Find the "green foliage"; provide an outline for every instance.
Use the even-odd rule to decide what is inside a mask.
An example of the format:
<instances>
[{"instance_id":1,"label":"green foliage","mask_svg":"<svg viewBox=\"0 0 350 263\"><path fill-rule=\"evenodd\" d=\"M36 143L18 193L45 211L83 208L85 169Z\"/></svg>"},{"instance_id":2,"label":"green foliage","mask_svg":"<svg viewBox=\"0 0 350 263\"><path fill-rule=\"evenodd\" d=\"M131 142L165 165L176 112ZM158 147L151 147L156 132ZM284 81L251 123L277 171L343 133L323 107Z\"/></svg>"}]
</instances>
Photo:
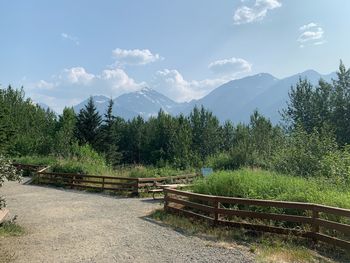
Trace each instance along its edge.
<instances>
[{"instance_id":1,"label":"green foliage","mask_svg":"<svg viewBox=\"0 0 350 263\"><path fill-rule=\"evenodd\" d=\"M15 162L18 163L25 164L42 165L46 165L46 166L55 164L57 162L57 158L54 156L44 156L26 155L28 156L16 157L15 158Z\"/></svg>"},{"instance_id":2,"label":"green foliage","mask_svg":"<svg viewBox=\"0 0 350 263\"><path fill-rule=\"evenodd\" d=\"M101 117L98 113L94 104L93 98L91 97L90 97L88 102L85 106L85 108L81 109L77 118L76 131L76 135L78 139L81 144L85 144L86 143L91 145L96 146L98 139L98 134L100 126L102 122L102 118Z\"/></svg>"},{"instance_id":3,"label":"green foliage","mask_svg":"<svg viewBox=\"0 0 350 263\"><path fill-rule=\"evenodd\" d=\"M243 169L235 171L219 172L215 173L207 178L201 179L195 182L192 190L197 193L224 196L259 199L305 202L309 202L345 208L350 208L350 191L338 189L337 185L333 185L326 181L314 178L307 179L302 177L282 175L282 174L262 170Z\"/></svg>"},{"instance_id":4,"label":"green foliage","mask_svg":"<svg viewBox=\"0 0 350 263\"><path fill-rule=\"evenodd\" d=\"M106 163L104 157L99 154L88 145L79 146L78 144L74 144L73 146L71 158L65 159L60 159L51 167L52 171L57 172L69 173L92 174L96 174L101 175L112 174L112 170Z\"/></svg>"},{"instance_id":5,"label":"green foliage","mask_svg":"<svg viewBox=\"0 0 350 263\"><path fill-rule=\"evenodd\" d=\"M104 122L100 129L99 134L99 138L98 143L96 146L99 151L104 153L107 161L112 167L116 167L121 162L122 155L119 151L119 147L118 145L120 141L120 119L118 119L112 114L113 106L113 101L114 100L110 99L107 111L104 117Z\"/></svg>"},{"instance_id":6,"label":"green foliage","mask_svg":"<svg viewBox=\"0 0 350 263\"><path fill-rule=\"evenodd\" d=\"M20 174L17 169L13 166L11 161L10 161L2 155L0 155L0 187L2 186L5 181L5 180L12 181L20 181ZM6 205L5 200L4 198L0 196L0 209Z\"/></svg>"},{"instance_id":7,"label":"green foliage","mask_svg":"<svg viewBox=\"0 0 350 263\"><path fill-rule=\"evenodd\" d=\"M326 127L334 131L337 143L341 146L343 146L350 143L350 122L348 121L350 117L350 70L345 68L344 64L341 61L337 75L337 79L333 80L332 84L320 80L318 85L314 88L306 79L304 80L300 79L296 86L292 88L289 95L290 99L287 108L283 111L282 115L289 129L293 130L297 127L300 127L308 133L312 133L316 130L319 132Z\"/></svg>"},{"instance_id":8,"label":"green foliage","mask_svg":"<svg viewBox=\"0 0 350 263\"><path fill-rule=\"evenodd\" d=\"M25 99L23 89L15 90L10 86L6 89L0 89L0 151L6 154L15 155L47 154L53 151L54 145L54 138L56 115L49 110L46 111L36 105L29 99Z\"/></svg>"},{"instance_id":9,"label":"green foliage","mask_svg":"<svg viewBox=\"0 0 350 263\"><path fill-rule=\"evenodd\" d=\"M62 115L59 116L59 119L57 124L56 143L56 147L55 151L60 155L65 157L70 155L72 151L72 147L73 145L76 141L75 135L74 135L76 124L76 116L74 112L73 108L64 108Z\"/></svg>"},{"instance_id":10,"label":"green foliage","mask_svg":"<svg viewBox=\"0 0 350 263\"><path fill-rule=\"evenodd\" d=\"M271 164L270 168L283 173L304 176L315 176L321 168L321 160L329 153L337 149L337 145L331 134L324 132L320 133L316 131L312 133L308 133L300 128L297 127L293 133L285 139L284 143L279 145L278 149L276 150L271 158Z\"/></svg>"},{"instance_id":11,"label":"green foliage","mask_svg":"<svg viewBox=\"0 0 350 263\"><path fill-rule=\"evenodd\" d=\"M229 134L230 138L228 140L230 145L227 149L228 151L219 153L209 157L206 162L206 164L216 169L235 169L246 166L268 168L270 165L271 156L276 150L279 144L282 142L283 138L282 130L278 127L274 127L270 121L255 111L251 116L249 125L239 124L234 128L231 128L229 124L225 124L227 130L225 134ZM224 136L223 141L227 140Z\"/></svg>"},{"instance_id":12,"label":"green foliage","mask_svg":"<svg viewBox=\"0 0 350 263\"><path fill-rule=\"evenodd\" d=\"M348 187L350 184L350 146L345 146L344 148L330 151L324 155L320 163L320 167L317 173L320 177L325 177L331 182L336 184L340 186Z\"/></svg>"},{"instance_id":13,"label":"green foliage","mask_svg":"<svg viewBox=\"0 0 350 263\"><path fill-rule=\"evenodd\" d=\"M203 161L209 156L218 152L220 145L220 127L218 119L211 112L207 110L202 106L199 110L196 105L190 114L189 118L192 131L192 148L196 155L199 160Z\"/></svg>"}]
</instances>

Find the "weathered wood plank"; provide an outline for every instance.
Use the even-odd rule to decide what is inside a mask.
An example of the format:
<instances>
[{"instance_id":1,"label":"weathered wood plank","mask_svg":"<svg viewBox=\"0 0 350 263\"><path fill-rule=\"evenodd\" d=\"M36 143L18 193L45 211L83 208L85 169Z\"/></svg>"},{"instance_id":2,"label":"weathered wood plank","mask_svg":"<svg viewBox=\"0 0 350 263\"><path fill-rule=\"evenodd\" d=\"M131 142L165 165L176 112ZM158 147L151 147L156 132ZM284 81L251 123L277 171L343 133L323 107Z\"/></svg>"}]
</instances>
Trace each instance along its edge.
<instances>
[{"instance_id":1,"label":"weathered wood plank","mask_svg":"<svg viewBox=\"0 0 350 263\"><path fill-rule=\"evenodd\" d=\"M5 208L1 209L0 210L0 224L4 222L9 213L9 210Z\"/></svg>"}]
</instances>

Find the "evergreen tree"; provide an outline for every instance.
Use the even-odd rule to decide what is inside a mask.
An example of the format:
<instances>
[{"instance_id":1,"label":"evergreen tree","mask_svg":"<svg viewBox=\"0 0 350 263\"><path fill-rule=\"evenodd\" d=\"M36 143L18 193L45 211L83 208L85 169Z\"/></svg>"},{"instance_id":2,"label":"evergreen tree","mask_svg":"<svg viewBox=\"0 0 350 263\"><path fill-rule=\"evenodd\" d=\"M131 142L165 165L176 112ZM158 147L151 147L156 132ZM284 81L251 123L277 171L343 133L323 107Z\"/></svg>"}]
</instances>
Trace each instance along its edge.
<instances>
[{"instance_id":1,"label":"evergreen tree","mask_svg":"<svg viewBox=\"0 0 350 263\"><path fill-rule=\"evenodd\" d=\"M85 105L85 108L81 109L77 118L76 134L78 139L82 144L87 143L94 147L98 146L96 145L98 138L98 133L102 122L102 118L101 117L97 111L92 97L90 97L88 101L87 105Z\"/></svg>"},{"instance_id":2,"label":"evergreen tree","mask_svg":"<svg viewBox=\"0 0 350 263\"><path fill-rule=\"evenodd\" d=\"M100 138L98 148L105 154L107 162L114 167L120 163L122 156L119 150L118 146L120 138L120 134L117 125L116 118L113 114L113 106L114 102L110 98L108 107L106 112L104 115L104 122L100 130Z\"/></svg>"},{"instance_id":3,"label":"evergreen tree","mask_svg":"<svg viewBox=\"0 0 350 263\"><path fill-rule=\"evenodd\" d=\"M145 160L144 156L145 146L145 123L144 119L140 116L138 116L127 122L123 131L122 140L123 145L122 149L123 149L122 153L125 161L128 163L141 163Z\"/></svg>"},{"instance_id":4,"label":"evergreen tree","mask_svg":"<svg viewBox=\"0 0 350 263\"><path fill-rule=\"evenodd\" d=\"M337 140L340 145L344 145L350 142L350 69L347 70L345 66L341 60L338 73L337 74L337 79L333 81L332 107L333 105L332 118L333 126L335 130Z\"/></svg>"}]
</instances>

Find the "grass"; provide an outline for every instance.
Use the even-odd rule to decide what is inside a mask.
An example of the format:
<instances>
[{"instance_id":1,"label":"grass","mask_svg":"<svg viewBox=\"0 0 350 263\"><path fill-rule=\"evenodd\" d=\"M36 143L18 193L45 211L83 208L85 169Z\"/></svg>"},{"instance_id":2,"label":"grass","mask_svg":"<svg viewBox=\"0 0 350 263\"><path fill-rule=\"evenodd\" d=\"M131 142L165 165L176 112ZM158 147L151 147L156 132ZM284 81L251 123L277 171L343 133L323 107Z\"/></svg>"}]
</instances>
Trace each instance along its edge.
<instances>
[{"instance_id":1,"label":"grass","mask_svg":"<svg viewBox=\"0 0 350 263\"><path fill-rule=\"evenodd\" d=\"M22 227L15 223L11 222L6 222L0 225L0 238L4 237L13 236L19 236L25 233L24 229Z\"/></svg>"},{"instance_id":2,"label":"grass","mask_svg":"<svg viewBox=\"0 0 350 263\"><path fill-rule=\"evenodd\" d=\"M278 200L285 201L307 202L327 205L350 209L350 190L342 185L329 184L325 179L315 178L307 178L285 175L257 169L242 169L235 171L226 171L218 172L206 178L197 180L193 186L193 191L198 193L222 196L236 197L256 199Z\"/></svg>"},{"instance_id":3,"label":"grass","mask_svg":"<svg viewBox=\"0 0 350 263\"><path fill-rule=\"evenodd\" d=\"M24 228L17 224L13 222L5 222L0 225L0 243L1 245L1 240L8 237L19 236L23 235L25 232ZM4 248L0 245L0 263L4 263L11 262L15 259L15 255L14 251L11 251Z\"/></svg>"},{"instance_id":4,"label":"grass","mask_svg":"<svg viewBox=\"0 0 350 263\"><path fill-rule=\"evenodd\" d=\"M55 157L51 156L25 156L21 157L17 157L16 156L15 161L22 164L43 165L52 165L56 163L57 161L57 159Z\"/></svg>"},{"instance_id":5,"label":"grass","mask_svg":"<svg viewBox=\"0 0 350 263\"><path fill-rule=\"evenodd\" d=\"M51 172L68 173L74 173L96 175L112 176L131 177L135 178L156 177L166 177L184 174L193 172L195 170L185 170L174 169L170 167L161 167L161 168L150 166L135 165L121 166L117 169L113 169L101 158L97 156L96 158L61 158L53 157L31 156L22 157L16 158L16 162L26 164L51 165Z\"/></svg>"},{"instance_id":6,"label":"grass","mask_svg":"<svg viewBox=\"0 0 350 263\"><path fill-rule=\"evenodd\" d=\"M209 226L205 221L191 221L190 219L166 213L162 210L155 210L149 217L161 222L184 234L196 236L216 242L213 244L229 248L238 247L244 250L248 253L252 253L257 262L266 263L274 262L293 263L298 262L302 263L311 262L349 262L350 256L340 251L336 251L329 247L320 245L315 249L311 249L310 245L306 239L272 234L261 234L241 229Z\"/></svg>"}]
</instances>

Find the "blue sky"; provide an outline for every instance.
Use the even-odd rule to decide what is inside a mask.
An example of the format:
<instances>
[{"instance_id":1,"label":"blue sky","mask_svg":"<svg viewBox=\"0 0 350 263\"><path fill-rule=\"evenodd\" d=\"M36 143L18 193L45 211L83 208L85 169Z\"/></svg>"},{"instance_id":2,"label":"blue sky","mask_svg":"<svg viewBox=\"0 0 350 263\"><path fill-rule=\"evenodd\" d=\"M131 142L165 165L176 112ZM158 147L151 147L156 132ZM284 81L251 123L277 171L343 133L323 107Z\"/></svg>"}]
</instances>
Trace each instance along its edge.
<instances>
[{"instance_id":1,"label":"blue sky","mask_svg":"<svg viewBox=\"0 0 350 263\"><path fill-rule=\"evenodd\" d=\"M0 82L3 88L10 83L16 87L24 86L26 93L36 101L46 103L59 113L65 105L71 106L91 95L100 94L113 97L148 86L157 90L177 101L187 101L203 96L219 85L229 80L262 72L268 72L279 78L285 77L309 69L314 69L322 73L329 73L335 71L341 58L348 66L350 62L350 35L348 34L350 26L350 1L338 0L329 1L309 0L236 0L226 1L182 0L172 1L168 0L80 1L23 1L14 0L1 2L0 30L1 38L0 61Z\"/></svg>"}]
</instances>

